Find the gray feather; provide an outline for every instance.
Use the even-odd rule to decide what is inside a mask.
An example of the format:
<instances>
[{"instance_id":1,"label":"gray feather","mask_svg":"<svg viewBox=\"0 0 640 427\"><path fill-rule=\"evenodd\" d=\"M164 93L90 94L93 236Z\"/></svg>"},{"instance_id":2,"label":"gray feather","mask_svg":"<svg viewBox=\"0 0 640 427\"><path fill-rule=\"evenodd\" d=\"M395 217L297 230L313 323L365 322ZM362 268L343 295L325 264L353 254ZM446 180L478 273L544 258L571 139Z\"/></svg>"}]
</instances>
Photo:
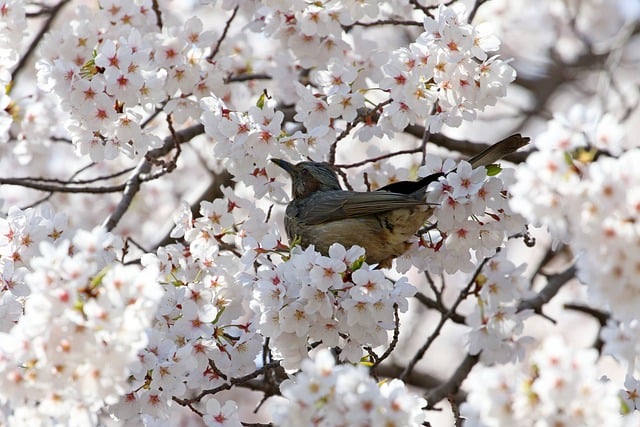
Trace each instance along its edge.
<instances>
[{"instance_id":1,"label":"gray feather","mask_svg":"<svg viewBox=\"0 0 640 427\"><path fill-rule=\"evenodd\" d=\"M318 192L304 199L303 204L298 202L298 207L305 212L304 218L298 219L309 225L320 224L343 219L383 213L396 209L417 207L427 205L425 201L410 195L388 192L359 192L338 190Z\"/></svg>"}]
</instances>

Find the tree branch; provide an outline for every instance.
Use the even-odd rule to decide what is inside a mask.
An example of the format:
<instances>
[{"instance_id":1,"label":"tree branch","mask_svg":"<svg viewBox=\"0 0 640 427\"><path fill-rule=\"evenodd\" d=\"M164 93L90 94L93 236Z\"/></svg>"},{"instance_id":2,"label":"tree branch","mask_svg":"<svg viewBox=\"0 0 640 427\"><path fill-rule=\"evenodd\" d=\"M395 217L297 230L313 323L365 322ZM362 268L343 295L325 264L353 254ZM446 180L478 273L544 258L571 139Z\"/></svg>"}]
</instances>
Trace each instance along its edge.
<instances>
[{"instance_id":1,"label":"tree branch","mask_svg":"<svg viewBox=\"0 0 640 427\"><path fill-rule=\"evenodd\" d=\"M521 301L517 309L518 312L528 309L532 309L536 313L540 314L543 305L549 302L567 282L575 277L576 269L575 265L572 265L564 271L560 273L549 276L547 284L537 295L529 299Z\"/></svg>"},{"instance_id":2,"label":"tree branch","mask_svg":"<svg viewBox=\"0 0 640 427\"><path fill-rule=\"evenodd\" d=\"M61 11L64 5L65 5L71 0L62 0L57 4L48 9L49 16L44 23L30 44L25 53L19 60L11 75L12 87L15 87L15 83L22 69L26 66L32 55L36 52L37 48L45 34L49 31L53 22Z\"/></svg>"},{"instance_id":3,"label":"tree branch","mask_svg":"<svg viewBox=\"0 0 640 427\"><path fill-rule=\"evenodd\" d=\"M173 149L176 145L190 140L196 136L204 133L204 127L201 123L184 129L166 137L162 146L148 152L145 157L138 165L128 179L125 185L122 197L115 210L103 221L103 226L109 231L113 230L129 207L134 197L140 190L142 182L144 181L143 176L149 173L155 160L165 155Z\"/></svg>"},{"instance_id":4,"label":"tree branch","mask_svg":"<svg viewBox=\"0 0 640 427\"><path fill-rule=\"evenodd\" d=\"M478 275L482 270L485 264L489 261L490 257L486 257L478 266L475 272L464 288L460 292L454 303L447 312L442 314L439 322L435 329L428 338L425 343L416 353L408 364L400 377L403 380L410 374L419 360L421 360L424 355L433 342L439 335L445 323L455 313L457 308L466 298Z\"/></svg>"},{"instance_id":5,"label":"tree branch","mask_svg":"<svg viewBox=\"0 0 640 427\"><path fill-rule=\"evenodd\" d=\"M426 393L425 397L428 403L427 408L431 409L439 402L448 396L455 396L460 390L461 385L472 369L479 361L479 355L473 355L467 354L466 356L448 381L433 389Z\"/></svg>"},{"instance_id":6,"label":"tree branch","mask_svg":"<svg viewBox=\"0 0 640 427\"><path fill-rule=\"evenodd\" d=\"M112 193L121 191L125 188L124 184L100 187L76 187L74 182L57 184L48 182L42 179L36 178L27 178L0 178L0 185L8 185L19 186L36 190L55 193L84 193L99 194Z\"/></svg>"}]
</instances>

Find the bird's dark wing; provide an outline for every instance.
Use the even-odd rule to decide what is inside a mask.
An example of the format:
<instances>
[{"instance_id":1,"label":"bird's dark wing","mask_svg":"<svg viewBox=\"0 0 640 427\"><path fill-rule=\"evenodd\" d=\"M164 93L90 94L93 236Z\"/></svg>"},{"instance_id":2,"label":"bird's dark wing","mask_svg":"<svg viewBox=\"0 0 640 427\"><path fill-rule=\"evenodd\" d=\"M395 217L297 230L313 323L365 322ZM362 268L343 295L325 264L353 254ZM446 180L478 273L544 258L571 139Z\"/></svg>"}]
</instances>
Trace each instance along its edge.
<instances>
[{"instance_id":1,"label":"bird's dark wing","mask_svg":"<svg viewBox=\"0 0 640 427\"><path fill-rule=\"evenodd\" d=\"M376 191L384 191L405 194L410 194L426 188L431 182L437 181L441 177L446 175L443 173L435 173L421 179L417 181L400 181L392 183L380 188L376 189Z\"/></svg>"},{"instance_id":2,"label":"bird's dark wing","mask_svg":"<svg viewBox=\"0 0 640 427\"><path fill-rule=\"evenodd\" d=\"M427 205L425 201L408 195L384 191L364 192L342 191L325 191L315 193L304 200L304 206L299 206L305 212L303 222L310 225L323 223L348 218L377 214L400 208L412 208Z\"/></svg>"},{"instance_id":3,"label":"bird's dark wing","mask_svg":"<svg viewBox=\"0 0 640 427\"><path fill-rule=\"evenodd\" d=\"M470 158L468 161L471 164L472 168L476 168L480 166L485 166L489 165L527 145L531 139L527 137L524 137L520 134L514 134L490 146L481 152Z\"/></svg>"}]
</instances>

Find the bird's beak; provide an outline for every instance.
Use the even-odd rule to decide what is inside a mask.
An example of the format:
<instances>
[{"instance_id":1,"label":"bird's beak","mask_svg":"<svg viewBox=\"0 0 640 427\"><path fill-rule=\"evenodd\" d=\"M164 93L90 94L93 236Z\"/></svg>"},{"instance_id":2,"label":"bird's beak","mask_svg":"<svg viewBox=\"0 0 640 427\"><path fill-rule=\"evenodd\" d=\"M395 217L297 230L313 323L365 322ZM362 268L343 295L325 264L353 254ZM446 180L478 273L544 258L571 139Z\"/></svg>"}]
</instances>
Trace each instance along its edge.
<instances>
[{"instance_id":1,"label":"bird's beak","mask_svg":"<svg viewBox=\"0 0 640 427\"><path fill-rule=\"evenodd\" d=\"M274 158L270 160L283 169L287 172L292 176L295 174L296 169L295 165L286 161L282 159Z\"/></svg>"}]
</instances>

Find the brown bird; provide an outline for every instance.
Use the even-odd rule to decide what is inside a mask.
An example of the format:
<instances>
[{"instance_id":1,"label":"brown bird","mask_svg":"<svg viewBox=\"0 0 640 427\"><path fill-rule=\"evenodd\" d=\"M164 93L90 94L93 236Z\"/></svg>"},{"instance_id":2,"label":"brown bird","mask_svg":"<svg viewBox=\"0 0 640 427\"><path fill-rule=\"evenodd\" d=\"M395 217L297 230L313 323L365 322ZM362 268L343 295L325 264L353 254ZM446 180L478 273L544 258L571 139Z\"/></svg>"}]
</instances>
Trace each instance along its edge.
<instances>
[{"instance_id":1,"label":"brown bird","mask_svg":"<svg viewBox=\"0 0 640 427\"><path fill-rule=\"evenodd\" d=\"M444 173L433 174L416 181L405 181L393 183L374 191L367 192L347 191L341 188L336 172L330 164L307 161L293 164L281 159L271 160L287 172L292 180L292 199L285 211L285 229L290 240L298 238L302 247L313 245L321 253L326 255L331 244L338 242L347 248L357 244L365 249L367 264L377 264L382 268L390 267L393 259L403 254L411 245L409 241L431 216L433 210L426 201L426 188L430 183L439 179ZM527 144L530 139L517 134L500 141L468 160L473 168L489 165Z\"/></svg>"}]
</instances>

